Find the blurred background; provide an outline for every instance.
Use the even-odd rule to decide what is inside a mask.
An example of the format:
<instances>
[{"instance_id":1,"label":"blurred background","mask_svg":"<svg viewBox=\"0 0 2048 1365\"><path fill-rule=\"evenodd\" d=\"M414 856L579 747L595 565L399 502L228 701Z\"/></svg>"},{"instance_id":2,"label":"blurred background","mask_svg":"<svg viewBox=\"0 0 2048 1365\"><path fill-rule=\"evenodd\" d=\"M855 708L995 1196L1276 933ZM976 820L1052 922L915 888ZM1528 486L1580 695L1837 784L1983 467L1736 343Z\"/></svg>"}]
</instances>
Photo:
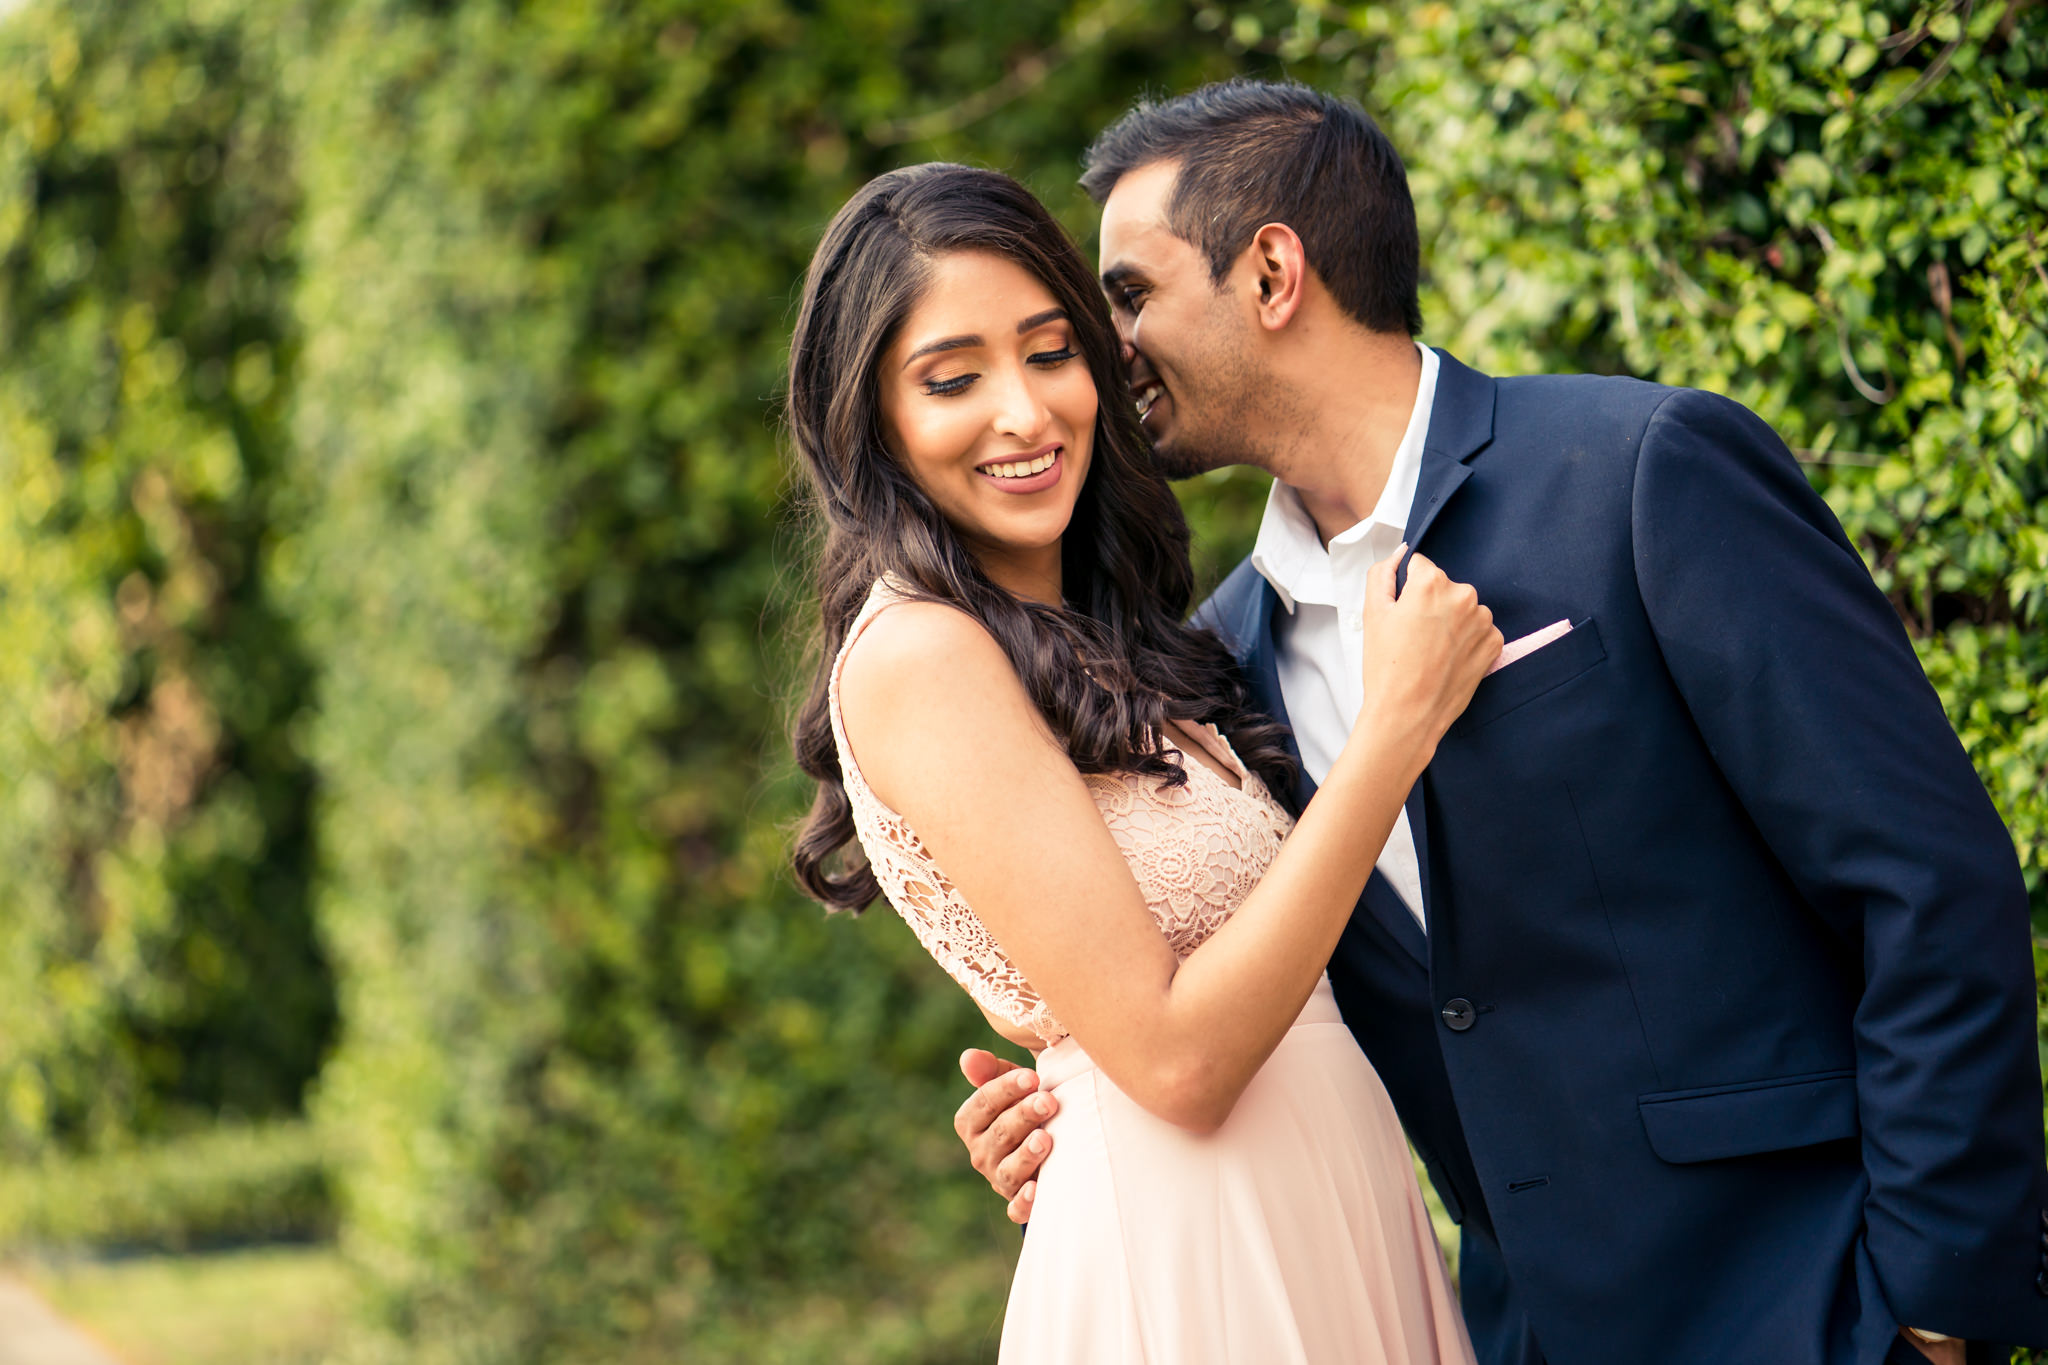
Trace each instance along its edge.
<instances>
[{"instance_id":1,"label":"blurred background","mask_svg":"<svg viewBox=\"0 0 2048 1365\"><path fill-rule=\"evenodd\" d=\"M827 920L784 873L785 826L808 801L782 734L810 623L805 536L775 423L787 334L806 258L835 206L873 173L930 158L981 162L1022 177L1093 251L1094 212L1074 185L1080 149L1134 99L1237 73L1286 74L1362 100L1405 152L1424 234L1426 339L1491 372L1615 372L1730 393L1768 418L1807 464L1892 598L2014 838L2048 930L2048 7L2036 0L1480 0L1393 4L900 0L9 0L0 4L0 1265L127 1365L263 1362L947 1362L991 1360L1016 1236L951 1135L959 1050L991 1035L889 910ZM1231 472L1185 486L1207 584L1249 546L1263 481Z\"/></svg>"}]
</instances>

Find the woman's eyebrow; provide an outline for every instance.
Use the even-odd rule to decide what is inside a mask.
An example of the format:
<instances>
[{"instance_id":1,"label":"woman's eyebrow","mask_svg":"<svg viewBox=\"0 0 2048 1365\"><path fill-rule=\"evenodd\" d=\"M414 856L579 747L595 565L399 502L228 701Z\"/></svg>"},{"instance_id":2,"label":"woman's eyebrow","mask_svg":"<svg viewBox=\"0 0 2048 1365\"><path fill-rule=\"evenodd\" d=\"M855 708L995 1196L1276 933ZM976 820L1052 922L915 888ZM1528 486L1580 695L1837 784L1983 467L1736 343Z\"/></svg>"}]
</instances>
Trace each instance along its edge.
<instances>
[{"instance_id":1,"label":"woman's eyebrow","mask_svg":"<svg viewBox=\"0 0 2048 1365\"><path fill-rule=\"evenodd\" d=\"M906 357L904 368L918 359L931 354L982 346L986 343L981 335L961 335L929 342ZM1027 317L1017 324L1016 331L1020 336L1056 320L1066 319L1069 315L1064 307L1055 307Z\"/></svg>"},{"instance_id":2,"label":"woman's eyebrow","mask_svg":"<svg viewBox=\"0 0 2048 1365\"><path fill-rule=\"evenodd\" d=\"M1020 336L1056 320L1068 318L1067 310L1062 307L1054 307L1033 315L1024 319L1017 324L1017 332Z\"/></svg>"},{"instance_id":3,"label":"woman's eyebrow","mask_svg":"<svg viewBox=\"0 0 2048 1365\"><path fill-rule=\"evenodd\" d=\"M980 335L961 335L930 342L910 354L904 362L904 367L918 359L930 354L982 346L986 343Z\"/></svg>"}]
</instances>

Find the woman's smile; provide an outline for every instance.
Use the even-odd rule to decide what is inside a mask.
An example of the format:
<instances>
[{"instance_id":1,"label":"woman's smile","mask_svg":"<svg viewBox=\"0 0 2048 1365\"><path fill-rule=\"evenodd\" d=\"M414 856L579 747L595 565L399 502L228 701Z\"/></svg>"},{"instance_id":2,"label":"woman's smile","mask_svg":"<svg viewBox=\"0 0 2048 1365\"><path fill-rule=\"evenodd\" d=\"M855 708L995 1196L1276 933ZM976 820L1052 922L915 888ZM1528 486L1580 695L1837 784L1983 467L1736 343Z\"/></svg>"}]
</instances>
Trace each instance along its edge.
<instances>
[{"instance_id":1,"label":"woman's smile","mask_svg":"<svg viewBox=\"0 0 2048 1365\"><path fill-rule=\"evenodd\" d=\"M1029 494L1041 492L1054 487L1062 477L1064 446L1054 443L1041 450L1008 457L993 457L976 466L976 471L1005 494Z\"/></svg>"}]
</instances>

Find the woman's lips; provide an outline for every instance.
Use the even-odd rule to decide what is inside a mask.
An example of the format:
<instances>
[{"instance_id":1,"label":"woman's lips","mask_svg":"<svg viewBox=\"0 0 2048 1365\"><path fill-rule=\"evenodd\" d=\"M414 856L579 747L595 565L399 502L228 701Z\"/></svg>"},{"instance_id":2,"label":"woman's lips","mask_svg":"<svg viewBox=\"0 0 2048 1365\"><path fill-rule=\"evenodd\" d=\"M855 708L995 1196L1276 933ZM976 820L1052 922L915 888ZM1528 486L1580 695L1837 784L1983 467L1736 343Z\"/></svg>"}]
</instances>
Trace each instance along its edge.
<instances>
[{"instance_id":1,"label":"woman's lips","mask_svg":"<svg viewBox=\"0 0 2048 1365\"><path fill-rule=\"evenodd\" d=\"M1043 491L1056 485L1062 476L1064 468L1064 446L1056 446L1044 455L1020 457L1012 461L999 461L977 468L976 474L1003 492L1018 494L1028 494ZM1050 463L1036 472L1022 475L1006 476L995 473L995 469L1027 467L1050 459Z\"/></svg>"}]
</instances>

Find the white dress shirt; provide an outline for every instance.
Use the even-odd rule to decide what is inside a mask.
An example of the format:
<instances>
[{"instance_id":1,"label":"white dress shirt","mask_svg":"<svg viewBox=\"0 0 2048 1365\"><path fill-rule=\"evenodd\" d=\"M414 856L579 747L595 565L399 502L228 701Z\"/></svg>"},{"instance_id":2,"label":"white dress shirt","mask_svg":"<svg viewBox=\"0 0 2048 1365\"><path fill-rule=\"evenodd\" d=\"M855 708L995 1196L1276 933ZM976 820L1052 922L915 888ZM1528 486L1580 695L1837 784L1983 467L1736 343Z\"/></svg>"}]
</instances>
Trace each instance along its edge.
<instances>
[{"instance_id":1,"label":"white dress shirt","mask_svg":"<svg viewBox=\"0 0 2048 1365\"><path fill-rule=\"evenodd\" d=\"M1278 675L1283 698L1307 774L1321 785L1341 751L1363 703L1363 614L1368 569L1400 546L1414 498L1438 375L1439 358L1420 344L1421 373L1414 407L1377 503L1370 515L1323 545L1317 526L1292 488L1274 481L1250 562L1274 589L1287 613L1276 627ZM1404 808L1375 864L1427 930L1417 854Z\"/></svg>"}]
</instances>

